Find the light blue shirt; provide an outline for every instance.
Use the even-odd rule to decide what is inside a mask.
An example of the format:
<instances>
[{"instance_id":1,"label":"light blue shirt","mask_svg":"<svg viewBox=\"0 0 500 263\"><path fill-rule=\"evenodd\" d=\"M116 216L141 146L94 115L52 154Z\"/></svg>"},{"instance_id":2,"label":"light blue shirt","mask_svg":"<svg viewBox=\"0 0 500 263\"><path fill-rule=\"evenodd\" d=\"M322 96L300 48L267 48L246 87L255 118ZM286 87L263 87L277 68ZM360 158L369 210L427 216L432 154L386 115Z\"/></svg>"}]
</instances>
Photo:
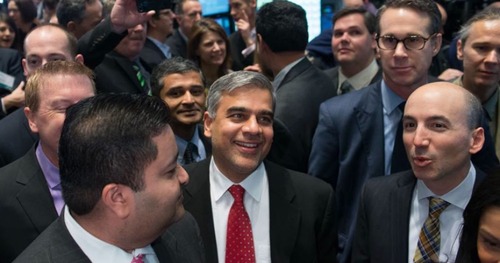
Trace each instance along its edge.
<instances>
[{"instance_id":1,"label":"light blue shirt","mask_svg":"<svg viewBox=\"0 0 500 263\"><path fill-rule=\"evenodd\" d=\"M148 36L147 38L150 40L160 49L167 59L170 59L172 56L170 51L170 47L164 43L161 42L153 38Z\"/></svg>"},{"instance_id":2,"label":"light blue shirt","mask_svg":"<svg viewBox=\"0 0 500 263\"><path fill-rule=\"evenodd\" d=\"M384 134L384 152L385 174L387 175L391 174L391 164L392 156L396 134L398 125L403 114L402 110L399 110L398 105L405 100L400 97L393 92L386 84L384 80L382 80L381 85L381 91L383 108Z\"/></svg>"}]
</instances>

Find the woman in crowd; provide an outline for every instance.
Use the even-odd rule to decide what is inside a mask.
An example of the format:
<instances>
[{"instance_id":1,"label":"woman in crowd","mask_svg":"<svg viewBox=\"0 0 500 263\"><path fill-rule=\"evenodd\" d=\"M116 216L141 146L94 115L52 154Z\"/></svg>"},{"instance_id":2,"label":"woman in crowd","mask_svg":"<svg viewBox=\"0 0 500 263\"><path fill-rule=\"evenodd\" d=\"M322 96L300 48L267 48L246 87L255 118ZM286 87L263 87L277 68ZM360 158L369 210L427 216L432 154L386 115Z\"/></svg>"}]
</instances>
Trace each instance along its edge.
<instances>
[{"instance_id":1,"label":"woman in crowd","mask_svg":"<svg viewBox=\"0 0 500 263\"><path fill-rule=\"evenodd\" d=\"M6 13L0 12L0 47L3 48L9 48L18 49L19 45L20 44L16 42L16 26L14 22Z\"/></svg>"},{"instance_id":2,"label":"woman in crowd","mask_svg":"<svg viewBox=\"0 0 500 263\"><path fill-rule=\"evenodd\" d=\"M488 176L474 192L463 214L464 219L464 223L460 245L459 254L458 252L456 263L480 263L500 262L500 171L496 171Z\"/></svg>"},{"instance_id":3,"label":"woman in crowd","mask_svg":"<svg viewBox=\"0 0 500 263\"><path fill-rule=\"evenodd\" d=\"M194 61L201 69L207 81L207 87L209 87L215 80L229 72L230 62L229 40L225 31L219 24L212 19L206 18L202 18L193 25L191 38L189 39L188 46L188 58Z\"/></svg>"},{"instance_id":4,"label":"woman in crowd","mask_svg":"<svg viewBox=\"0 0 500 263\"><path fill-rule=\"evenodd\" d=\"M23 43L26 36L28 32L32 29L37 26L37 19L36 21L37 14L37 10L35 5L32 0L10 0L8 3L8 12L9 16L13 19L16 25L17 29L17 36L20 43Z\"/></svg>"}]
</instances>

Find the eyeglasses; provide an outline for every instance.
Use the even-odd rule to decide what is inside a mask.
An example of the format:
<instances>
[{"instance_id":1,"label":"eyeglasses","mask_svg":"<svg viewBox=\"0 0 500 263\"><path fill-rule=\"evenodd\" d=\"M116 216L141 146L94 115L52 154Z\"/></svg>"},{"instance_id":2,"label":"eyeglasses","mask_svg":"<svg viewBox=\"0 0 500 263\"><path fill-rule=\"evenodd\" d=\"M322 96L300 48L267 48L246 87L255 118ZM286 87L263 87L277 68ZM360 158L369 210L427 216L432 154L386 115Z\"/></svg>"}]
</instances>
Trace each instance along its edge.
<instances>
[{"instance_id":1,"label":"eyeglasses","mask_svg":"<svg viewBox=\"0 0 500 263\"><path fill-rule=\"evenodd\" d=\"M377 36L376 39L378 47L383 50L395 50L400 41L402 42L405 48L409 50L419 50L423 49L427 41L436 35L436 33L431 35L427 38L417 35L413 35L406 37L402 39L399 39L393 36L388 35L382 36Z\"/></svg>"}]
</instances>

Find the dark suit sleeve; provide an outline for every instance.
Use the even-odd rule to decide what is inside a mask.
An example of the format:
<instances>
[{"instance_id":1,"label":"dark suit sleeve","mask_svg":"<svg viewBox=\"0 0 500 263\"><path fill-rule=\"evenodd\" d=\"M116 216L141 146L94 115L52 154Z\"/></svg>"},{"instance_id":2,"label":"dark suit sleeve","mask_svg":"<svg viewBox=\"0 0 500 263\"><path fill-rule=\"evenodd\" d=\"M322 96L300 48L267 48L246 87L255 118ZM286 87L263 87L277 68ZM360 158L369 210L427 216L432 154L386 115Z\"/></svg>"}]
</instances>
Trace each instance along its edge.
<instances>
[{"instance_id":1,"label":"dark suit sleeve","mask_svg":"<svg viewBox=\"0 0 500 263\"><path fill-rule=\"evenodd\" d=\"M478 168L484 172L488 173L499 167L499 161L496 155L494 142L491 134L489 125L486 117L482 117L482 125L480 125L484 128L485 140L482 149L477 153L472 155L471 158L472 163Z\"/></svg>"},{"instance_id":2,"label":"dark suit sleeve","mask_svg":"<svg viewBox=\"0 0 500 263\"><path fill-rule=\"evenodd\" d=\"M366 184L361 193L361 195L359 207L355 226L355 230L353 242L352 257L352 262L370 262L369 258L369 254L368 250L369 250L368 240L369 240L368 236L369 232L368 230L367 213L365 209L365 204L367 196L366 195Z\"/></svg>"},{"instance_id":3,"label":"dark suit sleeve","mask_svg":"<svg viewBox=\"0 0 500 263\"><path fill-rule=\"evenodd\" d=\"M338 245L337 231L338 227L337 220L337 216L335 207L335 196L334 192L330 187L328 202L326 208L325 214L321 226L320 235L318 243L319 258L319 262L329 263L332 262L336 262L337 249Z\"/></svg>"},{"instance_id":4,"label":"dark suit sleeve","mask_svg":"<svg viewBox=\"0 0 500 263\"><path fill-rule=\"evenodd\" d=\"M127 34L127 31L119 34L113 32L111 23L110 18L106 18L105 20L100 23L93 29L82 36L78 41L78 53L82 54L84 58L84 62L87 67L93 69L99 65L102 61L107 53L113 50L121 41Z\"/></svg>"},{"instance_id":5,"label":"dark suit sleeve","mask_svg":"<svg viewBox=\"0 0 500 263\"><path fill-rule=\"evenodd\" d=\"M339 148L338 135L336 130L336 126L332 121L333 119L329 111L328 101L321 104L320 108L319 121L313 138L311 154L310 155L308 173L329 183L333 188L335 190L337 183L337 179L339 167Z\"/></svg>"}]
</instances>

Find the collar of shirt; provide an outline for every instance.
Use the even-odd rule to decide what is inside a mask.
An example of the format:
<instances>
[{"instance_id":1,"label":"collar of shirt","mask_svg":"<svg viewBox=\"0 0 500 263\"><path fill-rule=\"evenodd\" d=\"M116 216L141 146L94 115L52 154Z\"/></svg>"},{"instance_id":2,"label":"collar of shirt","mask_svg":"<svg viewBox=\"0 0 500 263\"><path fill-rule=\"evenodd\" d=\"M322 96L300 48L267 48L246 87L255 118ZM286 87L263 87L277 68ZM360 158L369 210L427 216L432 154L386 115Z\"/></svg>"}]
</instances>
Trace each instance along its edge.
<instances>
[{"instance_id":1,"label":"collar of shirt","mask_svg":"<svg viewBox=\"0 0 500 263\"><path fill-rule=\"evenodd\" d=\"M47 182L50 189L55 189L60 190L60 175L58 167L51 163L43 151L42 147L41 146L39 142L36 148L36 155L38 162Z\"/></svg>"},{"instance_id":2,"label":"collar of shirt","mask_svg":"<svg viewBox=\"0 0 500 263\"><path fill-rule=\"evenodd\" d=\"M178 31L179 33L182 38L182 40L183 38L185 42L188 43L188 37L183 33L181 28L179 26Z\"/></svg>"},{"instance_id":3,"label":"collar of shirt","mask_svg":"<svg viewBox=\"0 0 500 263\"><path fill-rule=\"evenodd\" d=\"M159 41L154 38L148 36L147 38L151 41L160 49L167 59L171 58L171 56L170 47L164 43L163 43Z\"/></svg>"},{"instance_id":4,"label":"collar of shirt","mask_svg":"<svg viewBox=\"0 0 500 263\"><path fill-rule=\"evenodd\" d=\"M190 141L191 142L197 146L197 152L194 159L198 161L202 160L206 158L206 151L203 142L199 136L199 128L198 124L195 128L195 131L193 136ZM183 158L185 150L186 150L188 141L187 141L180 137L176 135L175 134L176 145L177 143L179 153L177 159L179 163L183 164L184 159Z\"/></svg>"},{"instance_id":5,"label":"collar of shirt","mask_svg":"<svg viewBox=\"0 0 500 263\"><path fill-rule=\"evenodd\" d=\"M339 78L339 90L341 85L345 80L348 80L352 87L356 90L358 90L369 85L374 76L376 75L379 69L379 67L375 59L374 59L367 67L353 76L349 78L348 78L341 72L341 68L340 67L338 68Z\"/></svg>"},{"instance_id":6,"label":"collar of shirt","mask_svg":"<svg viewBox=\"0 0 500 263\"><path fill-rule=\"evenodd\" d=\"M466 207L472 194L473 189L476 176L476 170L471 162L469 171L467 175L461 183L453 189L447 193L441 196L437 196L450 203L450 204L463 209ZM416 186L416 198L420 201L429 197L436 196L422 181L418 179Z\"/></svg>"},{"instance_id":7,"label":"collar of shirt","mask_svg":"<svg viewBox=\"0 0 500 263\"><path fill-rule=\"evenodd\" d=\"M294 66L300 62L305 57L302 57L294 61L283 68L275 77L272 84L275 91L277 91L285 77L292 68Z\"/></svg>"},{"instance_id":8,"label":"collar of shirt","mask_svg":"<svg viewBox=\"0 0 500 263\"><path fill-rule=\"evenodd\" d=\"M145 255L143 259L145 263L159 262L159 261L151 245L141 248L137 248L131 254L118 247L101 240L91 234L81 227L71 215L67 206L64 210L64 222L70 234L78 245L90 260L92 262L131 262L134 256L141 254Z\"/></svg>"},{"instance_id":9,"label":"collar of shirt","mask_svg":"<svg viewBox=\"0 0 500 263\"><path fill-rule=\"evenodd\" d=\"M382 80L381 85L381 91L382 101L385 112L387 115L391 115L394 110L405 100L400 97L389 88L386 84L384 80Z\"/></svg>"}]
</instances>

